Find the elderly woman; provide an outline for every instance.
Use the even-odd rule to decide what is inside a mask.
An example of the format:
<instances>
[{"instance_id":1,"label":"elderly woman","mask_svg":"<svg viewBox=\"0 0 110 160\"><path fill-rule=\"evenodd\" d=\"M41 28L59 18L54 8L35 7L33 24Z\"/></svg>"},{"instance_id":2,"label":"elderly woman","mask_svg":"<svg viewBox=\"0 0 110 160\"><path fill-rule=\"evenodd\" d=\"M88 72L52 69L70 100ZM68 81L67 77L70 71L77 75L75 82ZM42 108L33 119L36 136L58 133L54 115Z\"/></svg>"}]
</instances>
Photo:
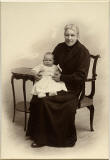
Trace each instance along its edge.
<instances>
[{"instance_id":1,"label":"elderly woman","mask_svg":"<svg viewBox=\"0 0 110 160\"><path fill-rule=\"evenodd\" d=\"M77 27L74 24L70 24L65 26L64 30L64 34L65 42L58 44L55 48L53 52L54 58L54 63L59 65L62 70L61 74L57 72L52 78L56 81L64 81L68 90L67 92L62 92L64 91L59 92L58 95L52 96L48 96L41 98L36 97L38 96L33 96L31 101L30 104L30 114L27 131L26 134L28 136L33 140L32 147L38 147L47 145L48 146L63 147L67 147L74 146L77 140L77 137L75 125L75 118L76 110L78 103L78 98L82 88L84 82L87 76L90 63L90 56L88 51L85 46L80 43L78 39L79 35L79 31ZM36 75L37 80L41 79L40 75Z\"/></svg>"}]
</instances>

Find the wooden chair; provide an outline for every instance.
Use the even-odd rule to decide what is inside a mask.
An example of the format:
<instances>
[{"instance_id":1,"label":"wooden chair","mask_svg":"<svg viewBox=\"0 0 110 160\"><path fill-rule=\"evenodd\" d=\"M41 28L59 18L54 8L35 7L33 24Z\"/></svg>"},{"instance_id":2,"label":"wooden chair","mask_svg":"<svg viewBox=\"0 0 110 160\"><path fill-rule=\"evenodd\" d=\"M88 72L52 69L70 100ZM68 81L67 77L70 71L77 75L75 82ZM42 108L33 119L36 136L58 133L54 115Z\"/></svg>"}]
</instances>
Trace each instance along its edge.
<instances>
[{"instance_id":1,"label":"wooden chair","mask_svg":"<svg viewBox=\"0 0 110 160\"><path fill-rule=\"evenodd\" d=\"M95 93L95 83L97 75L96 73L96 69L97 61L100 56L101 55L95 55L97 56L91 55L90 54L91 62L93 59L92 72L92 78L87 78L83 86L83 88L79 97L79 102L78 109L86 107L89 109L90 113L90 130L93 131L94 131L93 127L94 111L94 107L93 100ZM90 82L91 84L91 91L89 95L86 95L85 91L85 87L87 82Z\"/></svg>"}]
</instances>

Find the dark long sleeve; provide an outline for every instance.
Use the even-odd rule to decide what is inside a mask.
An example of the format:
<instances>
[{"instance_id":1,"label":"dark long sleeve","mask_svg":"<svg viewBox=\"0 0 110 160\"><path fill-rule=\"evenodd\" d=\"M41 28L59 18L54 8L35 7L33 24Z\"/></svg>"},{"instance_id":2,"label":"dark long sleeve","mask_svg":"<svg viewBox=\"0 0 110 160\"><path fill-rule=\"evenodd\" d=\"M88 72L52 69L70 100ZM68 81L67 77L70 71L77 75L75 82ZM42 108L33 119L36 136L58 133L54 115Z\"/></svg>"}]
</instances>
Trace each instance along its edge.
<instances>
[{"instance_id":1,"label":"dark long sleeve","mask_svg":"<svg viewBox=\"0 0 110 160\"><path fill-rule=\"evenodd\" d=\"M69 83L74 82L80 83L80 82L85 80L87 76L89 68L90 62L90 57L88 53L81 53L78 61L78 65L76 71L71 74L62 74L61 76L61 80L68 83L71 82Z\"/></svg>"}]
</instances>

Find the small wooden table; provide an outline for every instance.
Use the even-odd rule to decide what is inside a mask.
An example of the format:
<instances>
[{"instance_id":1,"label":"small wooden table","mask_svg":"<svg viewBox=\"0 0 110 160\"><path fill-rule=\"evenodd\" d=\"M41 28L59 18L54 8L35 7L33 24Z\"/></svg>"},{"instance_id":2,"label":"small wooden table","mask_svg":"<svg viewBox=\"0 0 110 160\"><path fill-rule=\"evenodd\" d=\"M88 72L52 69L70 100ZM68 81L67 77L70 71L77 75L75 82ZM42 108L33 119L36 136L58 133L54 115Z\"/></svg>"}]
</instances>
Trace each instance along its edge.
<instances>
[{"instance_id":1,"label":"small wooden table","mask_svg":"<svg viewBox=\"0 0 110 160\"><path fill-rule=\"evenodd\" d=\"M26 84L26 81L29 80L33 82L34 84L35 78L32 72L31 71L32 68L20 67L21 68L16 68L12 69L11 74L12 72L11 82L12 86L13 98L14 107L13 120L14 123L15 119L15 115L16 111L24 112L25 114L24 125L25 123L24 127L24 130L26 130L27 124L27 113L29 113L29 102L26 101L26 86L25 88ZM18 80L22 79L23 81L23 93L24 101L16 103L15 91L14 84L14 79Z\"/></svg>"}]
</instances>

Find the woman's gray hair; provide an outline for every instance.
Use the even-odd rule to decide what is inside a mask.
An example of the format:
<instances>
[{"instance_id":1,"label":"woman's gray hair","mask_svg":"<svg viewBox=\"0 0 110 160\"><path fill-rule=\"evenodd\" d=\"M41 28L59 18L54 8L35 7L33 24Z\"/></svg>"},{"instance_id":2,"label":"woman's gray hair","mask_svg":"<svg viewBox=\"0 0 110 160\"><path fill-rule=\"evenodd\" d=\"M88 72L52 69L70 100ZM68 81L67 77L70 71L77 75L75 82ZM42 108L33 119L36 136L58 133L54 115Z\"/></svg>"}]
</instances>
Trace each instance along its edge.
<instances>
[{"instance_id":1,"label":"woman's gray hair","mask_svg":"<svg viewBox=\"0 0 110 160\"><path fill-rule=\"evenodd\" d=\"M79 35L79 28L74 24L67 24L64 28L64 33L69 29L74 30L72 31L76 30L77 35Z\"/></svg>"}]
</instances>

